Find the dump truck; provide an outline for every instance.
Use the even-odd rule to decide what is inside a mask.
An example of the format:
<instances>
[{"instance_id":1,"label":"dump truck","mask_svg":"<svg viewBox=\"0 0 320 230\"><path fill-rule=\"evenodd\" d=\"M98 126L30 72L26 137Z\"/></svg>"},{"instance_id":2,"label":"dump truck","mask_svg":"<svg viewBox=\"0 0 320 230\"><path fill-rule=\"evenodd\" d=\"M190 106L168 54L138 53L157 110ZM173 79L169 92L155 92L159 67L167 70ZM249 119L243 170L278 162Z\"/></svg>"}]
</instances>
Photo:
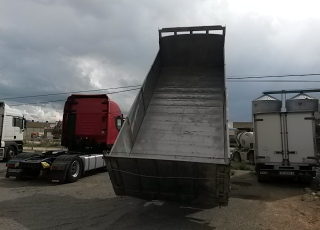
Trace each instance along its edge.
<instances>
[{"instance_id":1,"label":"dump truck","mask_svg":"<svg viewBox=\"0 0 320 230\"><path fill-rule=\"evenodd\" d=\"M258 98L252 101L252 111L253 115L255 140L254 149L256 160L255 166L259 182L266 182L276 177L295 178L307 182L311 182L316 175L317 168L319 167L320 154L320 127L319 100L303 93L303 90L295 90L298 94L291 98L284 101L278 99L268 94L265 94ZM284 89L278 93L281 94L286 93ZM284 108L281 107L285 104Z\"/></svg>"},{"instance_id":2,"label":"dump truck","mask_svg":"<svg viewBox=\"0 0 320 230\"><path fill-rule=\"evenodd\" d=\"M24 117L22 112L17 109L11 108L8 104L3 101L0 101L0 140L1 144L0 149L0 160L4 160L7 161L23 151L23 136L26 126L26 120Z\"/></svg>"},{"instance_id":3,"label":"dump truck","mask_svg":"<svg viewBox=\"0 0 320 230\"><path fill-rule=\"evenodd\" d=\"M212 204L223 206L228 204L230 162L227 113L227 104L224 55L225 27L221 26L205 26L203 27L190 27L164 28L159 30L159 50L153 63L134 102L111 151L104 156L111 181L116 195L136 197L144 199L206 200Z\"/></svg>"},{"instance_id":4,"label":"dump truck","mask_svg":"<svg viewBox=\"0 0 320 230\"><path fill-rule=\"evenodd\" d=\"M103 159L103 151L110 151L118 134L121 127L122 123L117 123L118 118L122 118L123 116L119 107L115 102L111 101L106 94L90 95L81 95L75 94L68 97L65 103L62 125L62 132L61 145L68 149L67 150L45 151L39 154L31 153L21 153L7 162L7 167L6 178L13 177L19 178L30 177L37 177L43 175L47 175L52 182L76 182L82 175L91 170L105 167L105 163Z\"/></svg>"}]
</instances>

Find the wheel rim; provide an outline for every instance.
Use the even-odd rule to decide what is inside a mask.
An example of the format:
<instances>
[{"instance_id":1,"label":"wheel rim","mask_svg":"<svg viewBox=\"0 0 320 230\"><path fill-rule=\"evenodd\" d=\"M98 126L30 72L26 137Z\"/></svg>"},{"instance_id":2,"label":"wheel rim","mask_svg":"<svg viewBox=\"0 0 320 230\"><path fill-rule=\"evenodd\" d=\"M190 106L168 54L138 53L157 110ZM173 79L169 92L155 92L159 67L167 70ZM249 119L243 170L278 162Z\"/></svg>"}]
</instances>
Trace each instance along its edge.
<instances>
[{"instance_id":1,"label":"wheel rim","mask_svg":"<svg viewBox=\"0 0 320 230\"><path fill-rule=\"evenodd\" d=\"M10 149L8 155L9 153L9 155L12 159L15 155L15 152L14 151Z\"/></svg>"},{"instance_id":2,"label":"wheel rim","mask_svg":"<svg viewBox=\"0 0 320 230\"><path fill-rule=\"evenodd\" d=\"M80 172L80 164L79 162L75 160L75 161L72 162L71 167L71 176L75 178L78 177L78 176Z\"/></svg>"}]
</instances>

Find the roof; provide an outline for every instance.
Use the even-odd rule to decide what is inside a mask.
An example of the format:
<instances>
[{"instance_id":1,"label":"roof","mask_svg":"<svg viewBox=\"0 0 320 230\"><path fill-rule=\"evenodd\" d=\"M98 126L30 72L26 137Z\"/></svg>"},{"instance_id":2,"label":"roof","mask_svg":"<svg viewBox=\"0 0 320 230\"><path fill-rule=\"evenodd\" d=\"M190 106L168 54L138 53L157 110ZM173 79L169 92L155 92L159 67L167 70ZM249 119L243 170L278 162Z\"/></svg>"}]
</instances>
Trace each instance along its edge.
<instances>
[{"instance_id":1,"label":"roof","mask_svg":"<svg viewBox=\"0 0 320 230\"><path fill-rule=\"evenodd\" d=\"M310 100L319 100L315 98L303 93L301 93L287 100L307 100L305 99Z\"/></svg>"},{"instance_id":2,"label":"roof","mask_svg":"<svg viewBox=\"0 0 320 230\"><path fill-rule=\"evenodd\" d=\"M280 101L280 100L276 98L266 94L264 95L263 95L253 101Z\"/></svg>"}]
</instances>

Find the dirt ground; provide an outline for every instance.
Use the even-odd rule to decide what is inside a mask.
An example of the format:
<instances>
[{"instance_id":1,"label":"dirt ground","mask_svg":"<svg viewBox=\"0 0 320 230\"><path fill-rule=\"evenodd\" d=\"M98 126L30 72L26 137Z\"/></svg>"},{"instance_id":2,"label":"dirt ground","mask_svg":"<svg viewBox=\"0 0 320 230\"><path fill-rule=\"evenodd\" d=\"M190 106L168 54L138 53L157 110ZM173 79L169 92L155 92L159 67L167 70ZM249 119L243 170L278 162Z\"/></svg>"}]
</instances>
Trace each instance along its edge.
<instances>
[{"instance_id":1,"label":"dirt ground","mask_svg":"<svg viewBox=\"0 0 320 230\"><path fill-rule=\"evenodd\" d=\"M224 207L201 208L201 206L159 201L146 201L129 197L118 197L114 194L108 173L100 170L92 173L75 183L69 184L54 184L42 179L33 179L21 181L12 178L8 179L4 178L4 173L0 173L0 229L120 229L140 229L144 230L155 229L179 229L183 230L198 229L204 230L219 229L320 229L320 202L316 195L309 195L305 189L307 185L292 181L278 181L266 184L259 184L255 176L249 171L236 171L231 180L231 192L228 206Z\"/></svg>"}]
</instances>

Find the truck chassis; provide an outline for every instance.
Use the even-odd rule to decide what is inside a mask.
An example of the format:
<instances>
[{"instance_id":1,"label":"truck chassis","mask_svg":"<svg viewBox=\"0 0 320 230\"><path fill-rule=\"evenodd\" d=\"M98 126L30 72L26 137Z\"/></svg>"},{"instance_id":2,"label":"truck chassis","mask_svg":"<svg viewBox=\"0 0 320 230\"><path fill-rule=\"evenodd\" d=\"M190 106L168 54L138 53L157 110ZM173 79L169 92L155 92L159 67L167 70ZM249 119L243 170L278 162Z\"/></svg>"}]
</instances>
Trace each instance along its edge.
<instances>
[{"instance_id":1,"label":"truck chassis","mask_svg":"<svg viewBox=\"0 0 320 230\"><path fill-rule=\"evenodd\" d=\"M63 151L46 151L39 154L33 153L23 153L19 154L14 158L7 162L6 178L15 177L18 179L22 179L26 177L31 177L48 176L49 180L53 182L60 182L58 183L71 182L69 183L75 182L88 171L100 168L104 168L105 164L102 153L89 154L77 152Z\"/></svg>"}]
</instances>

